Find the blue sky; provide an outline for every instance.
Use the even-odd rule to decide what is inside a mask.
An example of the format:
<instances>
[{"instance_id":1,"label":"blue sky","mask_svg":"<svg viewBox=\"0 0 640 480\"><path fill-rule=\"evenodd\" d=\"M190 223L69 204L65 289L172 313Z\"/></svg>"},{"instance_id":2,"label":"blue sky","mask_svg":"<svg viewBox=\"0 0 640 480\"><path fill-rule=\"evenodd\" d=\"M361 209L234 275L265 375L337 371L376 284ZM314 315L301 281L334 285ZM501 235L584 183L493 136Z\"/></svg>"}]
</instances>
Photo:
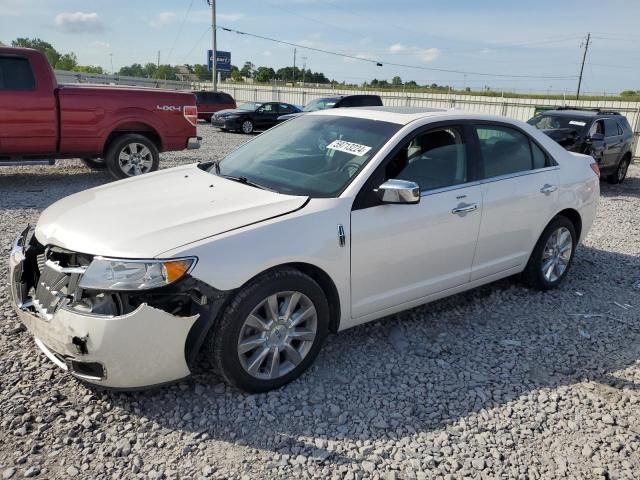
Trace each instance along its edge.
<instances>
[{"instance_id":1,"label":"blue sky","mask_svg":"<svg viewBox=\"0 0 640 480\"><path fill-rule=\"evenodd\" d=\"M337 80L357 83L374 78L389 80L397 74L404 80L463 86L542 91L575 91L577 81L573 78L513 78L423 70L429 68L507 75L565 77L577 77L581 55L580 45L589 30L593 35L593 44L587 60L582 90L592 92L617 92L624 89L640 89L640 32L637 28L640 15L640 3L636 0L553 0L520 1L508 0L457 0L453 2L425 0L217 0L218 23L223 26L304 45L341 52L360 57L421 67L417 69L387 65L379 68L373 64L298 49L298 62ZM50 42L61 52L75 51L81 64L96 64L110 70L111 53L115 69L134 62L154 62L160 49L162 63L203 63L210 44L210 13L204 0L0 0L0 41L7 43L17 37L39 37ZM219 50L231 50L233 64L240 65L247 61L276 68L292 64L293 48L227 32L218 32Z\"/></svg>"}]
</instances>

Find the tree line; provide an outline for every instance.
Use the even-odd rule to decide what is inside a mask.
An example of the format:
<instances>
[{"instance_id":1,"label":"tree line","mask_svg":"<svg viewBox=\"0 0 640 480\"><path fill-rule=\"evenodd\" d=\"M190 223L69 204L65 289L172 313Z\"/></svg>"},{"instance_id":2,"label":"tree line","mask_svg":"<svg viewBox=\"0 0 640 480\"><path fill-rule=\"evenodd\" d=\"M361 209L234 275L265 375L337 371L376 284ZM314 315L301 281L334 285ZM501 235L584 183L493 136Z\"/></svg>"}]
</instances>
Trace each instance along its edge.
<instances>
[{"instance_id":1,"label":"tree line","mask_svg":"<svg viewBox=\"0 0 640 480\"><path fill-rule=\"evenodd\" d=\"M101 74L104 73L102 67L89 65L79 65L77 57L74 52L64 53L59 52L49 43L38 38L17 38L10 43L14 47L32 48L43 53L53 68L55 69L80 72Z\"/></svg>"}]
</instances>

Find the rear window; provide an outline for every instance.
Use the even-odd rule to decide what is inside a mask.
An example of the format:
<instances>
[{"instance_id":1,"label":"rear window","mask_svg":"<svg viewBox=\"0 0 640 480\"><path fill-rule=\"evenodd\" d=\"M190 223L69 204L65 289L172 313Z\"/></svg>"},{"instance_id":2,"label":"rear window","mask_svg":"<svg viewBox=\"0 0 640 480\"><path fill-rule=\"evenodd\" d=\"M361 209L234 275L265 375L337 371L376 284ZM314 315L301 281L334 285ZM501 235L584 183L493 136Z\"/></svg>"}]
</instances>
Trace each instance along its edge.
<instances>
[{"instance_id":1,"label":"rear window","mask_svg":"<svg viewBox=\"0 0 640 480\"><path fill-rule=\"evenodd\" d=\"M27 91L35 89L35 79L29 62L26 58L16 57L0 57L0 90Z\"/></svg>"},{"instance_id":2,"label":"rear window","mask_svg":"<svg viewBox=\"0 0 640 480\"><path fill-rule=\"evenodd\" d=\"M380 98L375 96L368 96L354 96L346 97L339 102L337 106L341 108L352 107L375 106L382 106L382 102Z\"/></svg>"},{"instance_id":3,"label":"rear window","mask_svg":"<svg viewBox=\"0 0 640 480\"><path fill-rule=\"evenodd\" d=\"M588 118L573 117L561 115L550 115L542 114L532 118L526 122L540 130L559 129L569 129L579 133L583 131L590 121Z\"/></svg>"}]
</instances>

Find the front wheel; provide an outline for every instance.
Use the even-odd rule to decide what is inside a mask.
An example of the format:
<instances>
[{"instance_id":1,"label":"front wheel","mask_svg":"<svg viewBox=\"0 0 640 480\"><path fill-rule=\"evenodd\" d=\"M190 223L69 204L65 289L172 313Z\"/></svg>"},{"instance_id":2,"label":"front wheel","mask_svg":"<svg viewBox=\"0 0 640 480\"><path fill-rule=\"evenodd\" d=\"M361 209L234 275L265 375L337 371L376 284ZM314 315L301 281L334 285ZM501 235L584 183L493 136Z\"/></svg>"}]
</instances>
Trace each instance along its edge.
<instances>
[{"instance_id":1,"label":"front wheel","mask_svg":"<svg viewBox=\"0 0 640 480\"><path fill-rule=\"evenodd\" d=\"M252 121L247 119L242 122L241 127L242 132L246 134L251 134L254 130L254 126L252 122Z\"/></svg>"},{"instance_id":2,"label":"front wheel","mask_svg":"<svg viewBox=\"0 0 640 480\"><path fill-rule=\"evenodd\" d=\"M282 269L267 273L257 278L241 290L225 310L222 317L210 335L207 344L207 354L212 357L216 368L228 383L248 392L263 392L277 388L299 377L311 364L317 355L328 332L329 316L328 302L322 288L310 277L295 269Z\"/></svg>"},{"instance_id":3,"label":"front wheel","mask_svg":"<svg viewBox=\"0 0 640 480\"><path fill-rule=\"evenodd\" d=\"M624 157L620 162L615 172L607 177L607 181L612 184L617 184L621 183L625 180L631 160L630 158Z\"/></svg>"},{"instance_id":4,"label":"front wheel","mask_svg":"<svg viewBox=\"0 0 640 480\"><path fill-rule=\"evenodd\" d=\"M135 134L126 134L114 140L107 150L105 160L109 171L114 178L121 179L136 176L157 170L159 166L159 153L157 148L153 142L143 135Z\"/></svg>"},{"instance_id":5,"label":"front wheel","mask_svg":"<svg viewBox=\"0 0 640 480\"><path fill-rule=\"evenodd\" d=\"M524 281L529 287L539 290L546 290L557 287L566 275L572 262L577 244L577 239L573 223L564 216L556 216L544 230L533 251L523 274Z\"/></svg>"}]
</instances>

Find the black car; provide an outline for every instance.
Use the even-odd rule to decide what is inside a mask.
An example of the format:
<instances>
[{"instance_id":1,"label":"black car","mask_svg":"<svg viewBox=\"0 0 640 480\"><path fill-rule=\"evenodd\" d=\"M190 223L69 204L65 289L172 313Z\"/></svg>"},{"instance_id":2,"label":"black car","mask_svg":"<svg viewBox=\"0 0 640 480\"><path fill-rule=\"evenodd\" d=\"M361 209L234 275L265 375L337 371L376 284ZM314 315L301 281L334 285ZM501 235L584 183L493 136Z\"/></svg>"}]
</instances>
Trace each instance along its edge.
<instances>
[{"instance_id":1,"label":"black car","mask_svg":"<svg viewBox=\"0 0 640 480\"><path fill-rule=\"evenodd\" d=\"M287 103L277 102L248 102L242 104L235 109L222 110L214 114L211 118L211 124L224 130L240 131L244 133L249 134L256 130L265 130L272 127L278 123L278 117L285 114L296 113L302 111L299 107Z\"/></svg>"},{"instance_id":2,"label":"black car","mask_svg":"<svg viewBox=\"0 0 640 480\"><path fill-rule=\"evenodd\" d=\"M591 155L597 162L601 172L601 176L611 183L621 183L626 177L628 167L632 160L633 132L626 118L617 112L592 109L558 108L560 109L546 111L528 120L529 124L542 131L566 149L570 151Z\"/></svg>"},{"instance_id":3,"label":"black car","mask_svg":"<svg viewBox=\"0 0 640 480\"><path fill-rule=\"evenodd\" d=\"M380 106L384 106L381 97L377 95L341 95L324 97L313 100L304 106L301 113L280 116L277 120L282 121L290 119L305 113L332 108L361 107Z\"/></svg>"}]
</instances>

